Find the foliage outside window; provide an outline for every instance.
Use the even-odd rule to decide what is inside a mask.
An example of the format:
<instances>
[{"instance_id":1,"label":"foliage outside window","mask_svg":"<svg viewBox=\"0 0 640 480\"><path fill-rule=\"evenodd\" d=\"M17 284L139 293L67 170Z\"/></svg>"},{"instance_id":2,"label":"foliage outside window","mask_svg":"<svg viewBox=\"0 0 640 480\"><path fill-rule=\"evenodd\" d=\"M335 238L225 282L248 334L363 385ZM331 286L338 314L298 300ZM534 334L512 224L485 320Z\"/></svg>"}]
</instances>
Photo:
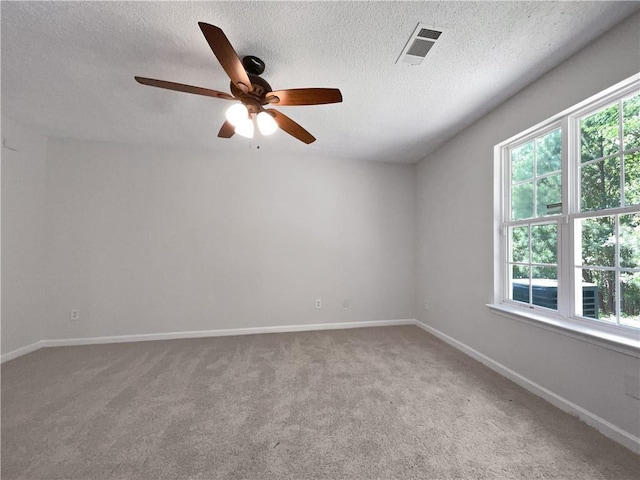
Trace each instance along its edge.
<instances>
[{"instance_id":1,"label":"foliage outside window","mask_svg":"<svg viewBox=\"0 0 640 480\"><path fill-rule=\"evenodd\" d=\"M503 181L502 236L502 298L504 302L551 315L629 331L640 328L640 82L636 81L597 99L501 145L501 166Z\"/></svg>"}]
</instances>

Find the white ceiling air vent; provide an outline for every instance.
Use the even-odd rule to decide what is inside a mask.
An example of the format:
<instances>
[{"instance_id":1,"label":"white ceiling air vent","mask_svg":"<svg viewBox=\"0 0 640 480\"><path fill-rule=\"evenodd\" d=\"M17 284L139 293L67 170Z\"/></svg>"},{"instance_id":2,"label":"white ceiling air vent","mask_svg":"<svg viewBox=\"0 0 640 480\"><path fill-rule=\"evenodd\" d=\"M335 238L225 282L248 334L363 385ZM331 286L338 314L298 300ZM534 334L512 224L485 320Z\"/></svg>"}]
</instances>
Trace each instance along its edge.
<instances>
[{"instance_id":1,"label":"white ceiling air vent","mask_svg":"<svg viewBox=\"0 0 640 480\"><path fill-rule=\"evenodd\" d=\"M437 30L420 23L419 23L410 38L396 62L396 64L402 63L412 65L418 65L421 63L442 33L442 30Z\"/></svg>"}]
</instances>

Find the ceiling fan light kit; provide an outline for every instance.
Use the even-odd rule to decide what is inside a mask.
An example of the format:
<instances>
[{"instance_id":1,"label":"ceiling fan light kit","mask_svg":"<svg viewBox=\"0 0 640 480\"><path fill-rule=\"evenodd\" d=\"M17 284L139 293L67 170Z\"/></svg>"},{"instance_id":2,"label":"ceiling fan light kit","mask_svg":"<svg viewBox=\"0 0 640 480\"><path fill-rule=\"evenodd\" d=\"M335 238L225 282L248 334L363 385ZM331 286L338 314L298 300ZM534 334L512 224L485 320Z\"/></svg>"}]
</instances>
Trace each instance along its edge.
<instances>
[{"instance_id":1,"label":"ceiling fan light kit","mask_svg":"<svg viewBox=\"0 0 640 480\"><path fill-rule=\"evenodd\" d=\"M242 136L249 138L253 138L254 129L253 122L254 115L259 130L262 135L271 135L278 129L278 125L272 116L264 110L257 113L257 115L250 113L248 108L243 103L237 103L228 108L225 115L228 122L235 127L234 132Z\"/></svg>"},{"instance_id":2,"label":"ceiling fan light kit","mask_svg":"<svg viewBox=\"0 0 640 480\"><path fill-rule=\"evenodd\" d=\"M246 118L235 126L235 133L241 136L248 138L253 138L254 134L254 125L252 119Z\"/></svg>"},{"instance_id":3,"label":"ceiling fan light kit","mask_svg":"<svg viewBox=\"0 0 640 480\"><path fill-rule=\"evenodd\" d=\"M270 135L274 133L278 129L278 125L272 116L266 111L262 111L257 114L256 120L258 127L262 135Z\"/></svg>"},{"instance_id":4,"label":"ceiling fan light kit","mask_svg":"<svg viewBox=\"0 0 640 480\"><path fill-rule=\"evenodd\" d=\"M254 132L254 118L262 135L270 135L279 128L306 144L312 143L316 139L308 131L291 119L274 108L265 109L264 106L274 104L281 106L314 105L343 102L340 90L331 88L304 88L273 91L269 84L260 76L265 70L265 62L254 56L245 56L241 61L223 31L218 27L199 21L201 30L214 54L231 81L230 85L231 95L219 91L172 82L135 76L137 82L145 85L228 100L238 100L242 103L233 104L225 113L226 119L217 136L221 138L231 138L234 133L252 139Z\"/></svg>"},{"instance_id":5,"label":"ceiling fan light kit","mask_svg":"<svg viewBox=\"0 0 640 480\"><path fill-rule=\"evenodd\" d=\"M240 103L236 103L227 109L225 116L228 121L233 125L236 126L242 122L249 118L249 112L247 108L244 104Z\"/></svg>"}]
</instances>

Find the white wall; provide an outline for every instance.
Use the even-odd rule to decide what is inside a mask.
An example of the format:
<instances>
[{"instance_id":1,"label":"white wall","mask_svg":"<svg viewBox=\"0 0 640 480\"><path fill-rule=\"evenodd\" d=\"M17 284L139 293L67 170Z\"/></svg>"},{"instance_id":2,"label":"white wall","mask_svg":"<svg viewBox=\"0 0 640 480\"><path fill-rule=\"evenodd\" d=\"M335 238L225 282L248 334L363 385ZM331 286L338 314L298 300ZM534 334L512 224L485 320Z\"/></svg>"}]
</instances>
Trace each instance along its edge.
<instances>
[{"instance_id":1,"label":"white wall","mask_svg":"<svg viewBox=\"0 0 640 480\"><path fill-rule=\"evenodd\" d=\"M268 326L414 318L415 217L413 166L317 158L279 158L255 149L234 157L199 152L162 150L137 146L50 139L48 144L51 274L50 339ZM80 322L68 320L71 308L80 308ZM314 309L314 299L322 298L322 310ZM343 299L351 300L350 309L343 309Z\"/></svg>"},{"instance_id":2,"label":"white wall","mask_svg":"<svg viewBox=\"0 0 640 480\"><path fill-rule=\"evenodd\" d=\"M494 145L640 71L640 14L636 14L515 96L419 163L417 167L418 260L416 282L416 312L420 321L457 340L635 436L640 436L640 401L625 393L625 382L631 386L640 374L640 362L634 358L565 336L493 314L484 305L492 301L493 283L493 149ZM430 300L430 310L424 310L422 303L425 298Z\"/></svg>"},{"instance_id":3,"label":"white wall","mask_svg":"<svg viewBox=\"0 0 640 480\"><path fill-rule=\"evenodd\" d=\"M1 211L2 228L1 245L2 264L1 283L1 337L1 352L8 352L40 340L46 319L46 271L47 249L46 236L47 226L46 203L46 137L40 135L6 117L2 117L2 136L8 146L18 151L3 147L1 154L2 163L1 190L2 194Z\"/></svg>"}]
</instances>

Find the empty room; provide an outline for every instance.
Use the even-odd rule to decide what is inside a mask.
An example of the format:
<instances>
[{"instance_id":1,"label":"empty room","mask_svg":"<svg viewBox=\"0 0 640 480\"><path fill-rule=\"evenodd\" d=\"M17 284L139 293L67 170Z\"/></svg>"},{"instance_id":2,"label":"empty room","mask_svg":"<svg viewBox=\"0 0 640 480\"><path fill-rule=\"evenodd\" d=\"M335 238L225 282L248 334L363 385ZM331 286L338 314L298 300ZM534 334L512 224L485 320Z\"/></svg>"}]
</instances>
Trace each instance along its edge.
<instances>
[{"instance_id":1,"label":"empty room","mask_svg":"<svg viewBox=\"0 0 640 480\"><path fill-rule=\"evenodd\" d=\"M92 479L635 479L640 478L640 2L339 2L61 2L1 1L1 476L2 480Z\"/></svg>"}]
</instances>

